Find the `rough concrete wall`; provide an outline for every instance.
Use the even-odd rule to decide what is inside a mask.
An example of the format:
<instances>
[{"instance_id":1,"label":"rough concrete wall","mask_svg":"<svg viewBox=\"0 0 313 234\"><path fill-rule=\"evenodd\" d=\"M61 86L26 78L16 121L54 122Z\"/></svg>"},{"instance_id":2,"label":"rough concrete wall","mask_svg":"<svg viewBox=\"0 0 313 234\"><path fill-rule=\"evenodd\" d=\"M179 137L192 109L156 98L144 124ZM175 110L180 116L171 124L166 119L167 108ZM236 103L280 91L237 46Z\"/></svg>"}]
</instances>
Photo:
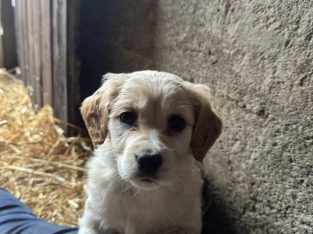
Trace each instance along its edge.
<instances>
[{"instance_id":1,"label":"rough concrete wall","mask_svg":"<svg viewBox=\"0 0 313 234\"><path fill-rule=\"evenodd\" d=\"M215 223L215 230L222 230L226 233L234 232L239 233L285 233L313 233L313 66L313 0L240 0L214 0L188 1L160 0L158 8L154 56L157 69L176 73L186 79L207 84L212 88L213 102L219 108L225 124L223 135L208 156L206 163L210 179L215 204L225 216L222 220L211 215Z\"/></svg>"}]
</instances>

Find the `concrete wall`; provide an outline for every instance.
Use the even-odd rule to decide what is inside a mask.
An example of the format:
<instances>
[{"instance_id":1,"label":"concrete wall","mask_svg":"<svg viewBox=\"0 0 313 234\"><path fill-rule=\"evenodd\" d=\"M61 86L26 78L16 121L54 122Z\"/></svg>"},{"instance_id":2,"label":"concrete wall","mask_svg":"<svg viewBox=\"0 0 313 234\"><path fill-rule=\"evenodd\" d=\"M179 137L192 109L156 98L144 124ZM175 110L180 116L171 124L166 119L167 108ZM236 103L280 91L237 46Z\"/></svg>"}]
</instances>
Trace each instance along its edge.
<instances>
[{"instance_id":1,"label":"concrete wall","mask_svg":"<svg viewBox=\"0 0 313 234\"><path fill-rule=\"evenodd\" d=\"M124 4L128 1L119 0L117 4L123 18L109 30L112 35L102 42L107 45L111 43L110 54L114 54L114 60L108 70L119 72L149 68L163 70L175 73L186 79L207 84L212 88L213 102L219 109L225 125L223 135L208 155L206 165L210 180L211 209L206 217L209 233L269 233L274 234L313 233L313 61L313 0L307 0L188 0L162 0L140 6L144 2L138 0L133 4ZM108 20L113 22L117 14L105 8L103 13L109 15Z\"/></svg>"},{"instance_id":2,"label":"concrete wall","mask_svg":"<svg viewBox=\"0 0 313 234\"><path fill-rule=\"evenodd\" d=\"M213 89L214 103L220 110L225 124L224 132L218 143L208 156L206 163L212 186L216 191L215 196L229 217L236 233L313 233L313 38L313 0L261 0L222 0L188 1L163 0L159 2L154 55L157 68L179 74L186 79L208 84Z\"/></svg>"}]
</instances>

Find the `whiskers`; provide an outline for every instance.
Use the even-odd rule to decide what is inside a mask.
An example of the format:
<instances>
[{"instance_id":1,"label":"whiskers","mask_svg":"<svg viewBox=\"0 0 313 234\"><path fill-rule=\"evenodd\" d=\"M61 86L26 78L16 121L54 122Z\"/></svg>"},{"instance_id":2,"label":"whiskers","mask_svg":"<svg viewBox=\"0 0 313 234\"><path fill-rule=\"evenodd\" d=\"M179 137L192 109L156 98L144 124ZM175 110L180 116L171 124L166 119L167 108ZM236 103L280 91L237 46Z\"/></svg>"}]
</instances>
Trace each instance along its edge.
<instances>
[{"instance_id":1,"label":"whiskers","mask_svg":"<svg viewBox=\"0 0 313 234\"><path fill-rule=\"evenodd\" d=\"M139 192L139 188L134 187L134 189L135 191L131 197L133 200Z\"/></svg>"},{"instance_id":2,"label":"whiskers","mask_svg":"<svg viewBox=\"0 0 313 234\"><path fill-rule=\"evenodd\" d=\"M126 192L132 188L133 186L130 182L122 178L122 177L117 170L116 172L113 176L115 177L111 179L117 180L116 181L117 183L121 189L122 194L123 193ZM133 172L129 172L127 173L126 173L122 176L126 177L126 178L131 176Z\"/></svg>"}]
</instances>

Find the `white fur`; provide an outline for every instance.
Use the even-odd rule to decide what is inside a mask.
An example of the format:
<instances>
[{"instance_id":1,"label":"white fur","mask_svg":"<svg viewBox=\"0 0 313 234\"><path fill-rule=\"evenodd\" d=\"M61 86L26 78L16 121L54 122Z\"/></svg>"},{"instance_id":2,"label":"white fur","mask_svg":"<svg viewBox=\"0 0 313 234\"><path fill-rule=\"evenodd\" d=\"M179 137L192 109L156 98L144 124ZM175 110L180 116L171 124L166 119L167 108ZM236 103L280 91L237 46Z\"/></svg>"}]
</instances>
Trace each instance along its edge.
<instances>
[{"instance_id":1,"label":"white fur","mask_svg":"<svg viewBox=\"0 0 313 234\"><path fill-rule=\"evenodd\" d=\"M158 234L171 233L177 233L196 234L200 233L201 225L201 189L202 183L199 170L193 163L189 165L189 170L185 172L176 182L168 186L163 186L154 190L141 190L124 181L118 175L114 155L111 150L111 142L109 141L95 150L94 156L89 163L89 175L87 191L88 191L84 215L80 220L80 234L107 233L115 233L112 231L105 231L111 228L121 234L150 234L154 233ZM84 224L90 218L98 220L99 224L98 229L93 230L86 228ZM172 229L182 228L178 231Z\"/></svg>"}]
</instances>

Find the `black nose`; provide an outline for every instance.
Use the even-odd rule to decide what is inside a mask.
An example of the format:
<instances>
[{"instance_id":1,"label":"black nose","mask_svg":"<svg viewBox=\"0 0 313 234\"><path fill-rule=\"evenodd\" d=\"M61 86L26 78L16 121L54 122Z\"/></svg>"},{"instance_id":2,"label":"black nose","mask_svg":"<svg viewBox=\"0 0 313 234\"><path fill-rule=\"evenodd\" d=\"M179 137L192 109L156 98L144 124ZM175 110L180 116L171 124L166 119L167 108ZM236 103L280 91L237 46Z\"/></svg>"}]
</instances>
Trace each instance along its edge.
<instances>
[{"instance_id":1,"label":"black nose","mask_svg":"<svg viewBox=\"0 0 313 234\"><path fill-rule=\"evenodd\" d=\"M156 173L156 172L160 167L162 163L163 160L161 154L153 154L149 152L143 152L145 153L138 154L137 153L136 158L141 176L151 176Z\"/></svg>"}]
</instances>

